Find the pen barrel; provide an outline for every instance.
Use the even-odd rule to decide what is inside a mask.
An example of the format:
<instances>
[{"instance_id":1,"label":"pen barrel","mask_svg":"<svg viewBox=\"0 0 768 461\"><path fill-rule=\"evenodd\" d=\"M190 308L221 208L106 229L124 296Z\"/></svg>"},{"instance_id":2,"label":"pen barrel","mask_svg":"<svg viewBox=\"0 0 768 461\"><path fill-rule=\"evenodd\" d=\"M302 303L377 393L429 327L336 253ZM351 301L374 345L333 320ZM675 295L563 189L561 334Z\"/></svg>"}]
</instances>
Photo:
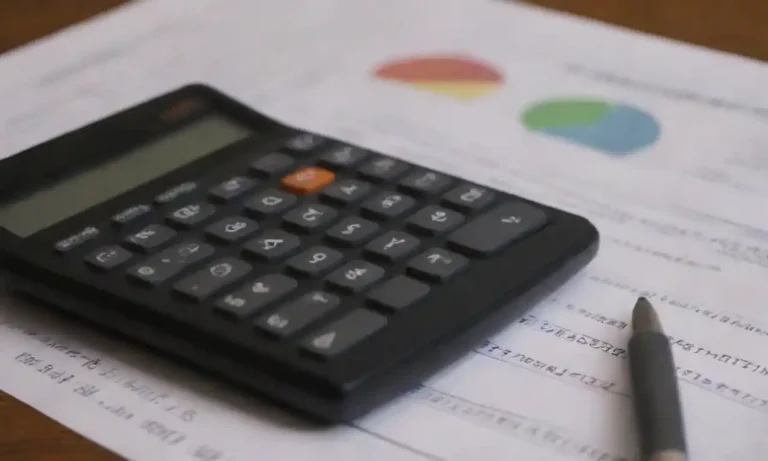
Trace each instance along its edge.
<instances>
[{"instance_id":1,"label":"pen barrel","mask_svg":"<svg viewBox=\"0 0 768 461\"><path fill-rule=\"evenodd\" d=\"M682 410L680 406L676 370L668 338L664 334L652 332L644 332L633 335L628 345L632 386L634 396L633 400L640 437L639 442L643 459L648 459L651 455L666 450L678 450L685 453L686 449Z\"/></svg>"}]
</instances>

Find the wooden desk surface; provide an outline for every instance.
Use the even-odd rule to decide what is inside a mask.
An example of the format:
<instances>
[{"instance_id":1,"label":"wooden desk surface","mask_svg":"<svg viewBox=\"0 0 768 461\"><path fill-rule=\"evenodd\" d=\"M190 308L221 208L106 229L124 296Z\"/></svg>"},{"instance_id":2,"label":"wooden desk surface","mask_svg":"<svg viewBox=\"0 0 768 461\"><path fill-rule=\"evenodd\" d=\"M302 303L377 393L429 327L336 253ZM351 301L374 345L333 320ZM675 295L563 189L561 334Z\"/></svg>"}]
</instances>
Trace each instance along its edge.
<instances>
[{"instance_id":1,"label":"wooden desk surface","mask_svg":"<svg viewBox=\"0 0 768 461\"><path fill-rule=\"evenodd\" d=\"M768 14L768 3L764 0L625 0L617 1L595 0L533 0L529 2L647 32L768 61L768 31L763 27ZM108 461L120 459L82 438L12 398L0 392L0 421L13 423L2 425L0 432L0 461ZM37 38L121 4L125 0L0 0L0 54Z\"/></svg>"}]
</instances>

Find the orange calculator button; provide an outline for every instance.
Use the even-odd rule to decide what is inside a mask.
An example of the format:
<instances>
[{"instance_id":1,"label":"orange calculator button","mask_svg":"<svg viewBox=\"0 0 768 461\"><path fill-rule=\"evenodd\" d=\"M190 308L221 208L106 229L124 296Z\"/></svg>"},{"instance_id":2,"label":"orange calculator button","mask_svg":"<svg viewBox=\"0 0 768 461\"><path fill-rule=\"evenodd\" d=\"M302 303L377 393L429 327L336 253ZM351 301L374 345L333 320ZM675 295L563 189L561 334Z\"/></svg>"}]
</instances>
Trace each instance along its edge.
<instances>
[{"instance_id":1,"label":"orange calculator button","mask_svg":"<svg viewBox=\"0 0 768 461\"><path fill-rule=\"evenodd\" d=\"M322 168L314 167L305 167L294 172L284 177L281 182L283 188L295 193L303 195L310 194L318 191L330 184L335 180L335 174L331 171Z\"/></svg>"}]
</instances>

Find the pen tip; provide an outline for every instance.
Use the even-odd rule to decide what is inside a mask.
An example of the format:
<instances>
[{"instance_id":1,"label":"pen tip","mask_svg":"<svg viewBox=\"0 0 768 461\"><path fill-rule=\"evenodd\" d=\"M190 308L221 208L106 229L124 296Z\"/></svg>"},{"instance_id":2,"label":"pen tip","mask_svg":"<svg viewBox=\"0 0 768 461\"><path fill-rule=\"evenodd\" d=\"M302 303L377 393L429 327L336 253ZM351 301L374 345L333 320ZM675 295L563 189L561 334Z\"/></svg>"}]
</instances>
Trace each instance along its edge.
<instances>
[{"instance_id":1,"label":"pen tip","mask_svg":"<svg viewBox=\"0 0 768 461\"><path fill-rule=\"evenodd\" d=\"M639 297L633 310L632 319L633 332L653 331L651 332L663 332L660 320L657 313L648 299L644 297Z\"/></svg>"}]
</instances>

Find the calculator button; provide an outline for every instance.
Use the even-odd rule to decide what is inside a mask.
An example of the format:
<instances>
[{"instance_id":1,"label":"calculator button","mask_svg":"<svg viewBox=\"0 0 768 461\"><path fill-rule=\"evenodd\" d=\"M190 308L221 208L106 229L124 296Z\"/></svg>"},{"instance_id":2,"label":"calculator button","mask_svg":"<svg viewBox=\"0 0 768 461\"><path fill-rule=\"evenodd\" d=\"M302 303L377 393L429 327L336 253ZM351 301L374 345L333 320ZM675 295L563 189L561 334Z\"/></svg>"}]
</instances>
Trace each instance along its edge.
<instances>
[{"instance_id":1,"label":"calculator button","mask_svg":"<svg viewBox=\"0 0 768 461\"><path fill-rule=\"evenodd\" d=\"M369 152L361 148L342 144L333 147L327 151L320 157L320 161L323 165L333 169L342 169L352 167L364 159L369 156Z\"/></svg>"},{"instance_id":2,"label":"calculator button","mask_svg":"<svg viewBox=\"0 0 768 461\"><path fill-rule=\"evenodd\" d=\"M157 224L153 224L148 226L136 233L127 237L125 242L128 245L136 249L147 252L155 249L163 245L174 238L177 234L174 230L162 225Z\"/></svg>"},{"instance_id":3,"label":"calculator button","mask_svg":"<svg viewBox=\"0 0 768 461\"><path fill-rule=\"evenodd\" d=\"M481 210L487 207L494 199L496 194L492 191L486 188L470 184L463 184L453 189L446 194L442 200L445 205L463 212L468 212Z\"/></svg>"},{"instance_id":4,"label":"calculator button","mask_svg":"<svg viewBox=\"0 0 768 461\"><path fill-rule=\"evenodd\" d=\"M54 246L55 250L60 253L65 253L78 247L100 235L100 231L96 227L90 226L83 229L77 233L59 241Z\"/></svg>"},{"instance_id":5,"label":"calculator button","mask_svg":"<svg viewBox=\"0 0 768 461\"><path fill-rule=\"evenodd\" d=\"M193 191L198 188L198 183L190 181L178 185L162 193L155 197L155 203L159 205L167 204L174 201L180 197Z\"/></svg>"},{"instance_id":6,"label":"calculator button","mask_svg":"<svg viewBox=\"0 0 768 461\"><path fill-rule=\"evenodd\" d=\"M392 180L396 178L407 171L410 165L400 160L390 157L382 156L378 155L361 166L358 172L363 176L373 181L382 182Z\"/></svg>"},{"instance_id":7,"label":"calculator button","mask_svg":"<svg viewBox=\"0 0 768 461\"><path fill-rule=\"evenodd\" d=\"M449 244L459 250L474 255L487 256L500 250L514 241L537 230L545 225L547 220L545 213L539 209L524 203L516 202L499 206L475 219L453 233L449 238Z\"/></svg>"},{"instance_id":8,"label":"calculator button","mask_svg":"<svg viewBox=\"0 0 768 461\"><path fill-rule=\"evenodd\" d=\"M152 284L158 284L163 282L174 276L187 267L204 260L216 253L213 246L195 240L191 240L171 247L130 268L128 272L131 277L142 282Z\"/></svg>"},{"instance_id":9,"label":"calculator button","mask_svg":"<svg viewBox=\"0 0 768 461\"><path fill-rule=\"evenodd\" d=\"M209 296L220 289L235 282L245 276L251 270L251 266L245 262L235 258L229 257L217 261L175 284L174 291L186 297L199 301Z\"/></svg>"},{"instance_id":10,"label":"calculator button","mask_svg":"<svg viewBox=\"0 0 768 461\"><path fill-rule=\"evenodd\" d=\"M176 210L169 214L167 218L168 221L173 224L180 227L189 228L199 224L215 214L216 208L211 204L202 202L187 205Z\"/></svg>"},{"instance_id":11,"label":"calculator button","mask_svg":"<svg viewBox=\"0 0 768 461\"><path fill-rule=\"evenodd\" d=\"M209 191L209 195L213 198L220 201L227 202L232 200L240 196L246 192L252 189L257 185L257 181L247 177L239 176L227 180L214 187Z\"/></svg>"},{"instance_id":12,"label":"calculator button","mask_svg":"<svg viewBox=\"0 0 768 461\"><path fill-rule=\"evenodd\" d=\"M252 162L250 166L251 171L257 175L265 177L271 177L282 174L290 170L293 166L295 162L293 158L285 153L274 152L265 155Z\"/></svg>"},{"instance_id":13,"label":"calculator button","mask_svg":"<svg viewBox=\"0 0 768 461\"><path fill-rule=\"evenodd\" d=\"M378 266L362 260L356 260L348 263L330 274L326 280L331 286L344 291L352 293L359 293L382 278L385 274L385 270Z\"/></svg>"},{"instance_id":14,"label":"calculator button","mask_svg":"<svg viewBox=\"0 0 768 461\"><path fill-rule=\"evenodd\" d=\"M379 226L374 222L358 217L352 216L344 220L327 231L327 237L335 243L352 247L358 246L366 242L378 232Z\"/></svg>"},{"instance_id":15,"label":"calculator button","mask_svg":"<svg viewBox=\"0 0 768 461\"><path fill-rule=\"evenodd\" d=\"M315 291L306 294L299 298L281 307L277 311L261 316L256 322L257 327L266 332L282 338L293 334L324 316L340 305L340 300L337 296L321 291Z\"/></svg>"},{"instance_id":16,"label":"calculator button","mask_svg":"<svg viewBox=\"0 0 768 461\"><path fill-rule=\"evenodd\" d=\"M408 192L418 194L431 195L440 193L448 187L452 181L451 177L441 173L427 170L418 170L404 177L399 183L402 188Z\"/></svg>"},{"instance_id":17,"label":"calculator button","mask_svg":"<svg viewBox=\"0 0 768 461\"><path fill-rule=\"evenodd\" d=\"M401 311L411 306L420 300L429 293L430 287L426 284L409 277L400 275L378 286L371 290L367 297L370 302L375 305L393 311Z\"/></svg>"},{"instance_id":18,"label":"calculator button","mask_svg":"<svg viewBox=\"0 0 768 461\"><path fill-rule=\"evenodd\" d=\"M327 187L322 192L321 197L327 201L339 205L349 205L360 201L370 193L371 189L371 184L363 181L352 179L345 179L334 183Z\"/></svg>"},{"instance_id":19,"label":"calculator button","mask_svg":"<svg viewBox=\"0 0 768 461\"><path fill-rule=\"evenodd\" d=\"M297 135L290 139L285 144L285 148L298 152L308 152L318 148L328 142L326 138L310 133L303 133L298 135Z\"/></svg>"},{"instance_id":20,"label":"calculator button","mask_svg":"<svg viewBox=\"0 0 768 461\"><path fill-rule=\"evenodd\" d=\"M146 204L141 204L130 207L116 214L112 218L112 223L118 226L122 226L139 218L148 214L151 210L151 206Z\"/></svg>"},{"instance_id":21,"label":"calculator button","mask_svg":"<svg viewBox=\"0 0 768 461\"><path fill-rule=\"evenodd\" d=\"M411 261L408 266L409 272L418 277L424 278L430 281L440 282L444 282L462 270L468 265L468 261L466 257L438 248L434 248L423 253Z\"/></svg>"},{"instance_id":22,"label":"calculator button","mask_svg":"<svg viewBox=\"0 0 768 461\"><path fill-rule=\"evenodd\" d=\"M93 267L104 270L109 270L121 265L132 258L132 253L116 245L111 245L106 247L100 248L90 253L85 259Z\"/></svg>"},{"instance_id":23,"label":"calculator button","mask_svg":"<svg viewBox=\"0 0 768 461\"><path fill-rule=\"evenodd\" d=\"M332 183L335 179L335 174L331 171L317 167L305 167L294 172L284 177L281 182L282 187L291 192L301 195L306 195L315 193Z\"/></svg>"},{"instance_id":24,"label":"calculator button","mask_svg":"<svg viewBox=\"0 0 768 461\"><path fill-rule=\"evenodd\" d=\"M245 204L247 209L260 217L267 217L276 214L280 214L293 206L298 201L295 195L275 189L269 189L258 193L250 197Z\"/></svg>"},{"instance_id":25,"label":"calculator button","mask_svg":"<svg viewBox=\"0 0 768 461\"><path fill-rule=\"evenodd\" d=\"M302 343L302 347L305 351L324 358L335 356L347 350L382 329L387 325L387 319L383 315L364 309L356 309L338 320L320 329L305 339Z\"/></svg>"},{"instance_id":26,"label":"calculator button","mask_svg":"<svg viewBox=\"0 0 768 461\"><path fill-rule=\"evenodd\" d=\"M271 262L284 257L291 253L300 246L300 241L299 237L279 229L269 229L256 238L248 241L244 246L245 253L262 261Z\"/></svg>"},{"instance_id":27,"label":"calculator button","mask_svg":"<svg viewBox=\"0 0 768 461\"><path fill-rule=\"evenodd\" d=\"M284 297L297 288L298 284L295 280L284 275L278 274L270 274L261 277L232 293L223 296L215 305L216 310L224 314L238 318L243 318L251 315L271 304Z\"/></svg>"},{"instance_id":28,"label":"calculator button","mask_svg":"<svg viewBox=\"0 0 768 461\"><path fill-rule=\"evenodd\" d=\"M408 219L408 226L417 232L430 235L440 234L452 230L464 222L464 216L455 211L437 206L429 206L422 209Z\"/></svg>"},{"instance_id":29,"label":"calculator button","mask_svg":"<svg viewBox=\"0 0 768 461\"><path fill-rule=\"evenodd\" d=\"M287 213L283 218L284 223L291 228L306 232L310 232L316 229L324 227L334 220L337 215L337 211L325 205L310 203L301 206Z\"/></svg>"},{"instance_id":30,"label":"calculator button","mask_svg":"<svg viewBox=\"0 0 768 461\"><path fill-rule=\"evenodd\" d=\"M366 213L378 219L389 219L397 217L405 213L415 205L415 199L397 192L384 192L364 202L361 209Z\"/></svg>"},{"instance_id":31,"label":"calculator button","mask_svg":"<svg viewBox=\"0 0 768 461\"><path fill-rule=\"evenodd\" d=\"M390 231L375 239L368 244L365 248L366 253L373 258L382 259L389 262L394 262L413 253L421 243L419 239L409 234L398 231Z\"/></svg>"},{"instance_id":32,"label":"calculator button","mask_svg":"<svg viewBox=\"0 0 768 461\"><path fill-rule=\"evenodd\" d=\"M250 219L238 216L233 216L221 220L210 225L206 229L206 234L211 237L220 241L230 243L240 240L250 235L258 230L258 224Z\"/></svg>"},{"instance_id":33,"label":"calculator button","mask_svg":"<svg viewBox=\"0 0 768 461\"><path fill-rule=\"evenodd\" d=\"M342 253L326 247L318 246L309 249L295 256L289 260L287 264L289 269L303 275L313 277L329 271L340 263L343 258Z\"/></svg>"}]
</instances>

